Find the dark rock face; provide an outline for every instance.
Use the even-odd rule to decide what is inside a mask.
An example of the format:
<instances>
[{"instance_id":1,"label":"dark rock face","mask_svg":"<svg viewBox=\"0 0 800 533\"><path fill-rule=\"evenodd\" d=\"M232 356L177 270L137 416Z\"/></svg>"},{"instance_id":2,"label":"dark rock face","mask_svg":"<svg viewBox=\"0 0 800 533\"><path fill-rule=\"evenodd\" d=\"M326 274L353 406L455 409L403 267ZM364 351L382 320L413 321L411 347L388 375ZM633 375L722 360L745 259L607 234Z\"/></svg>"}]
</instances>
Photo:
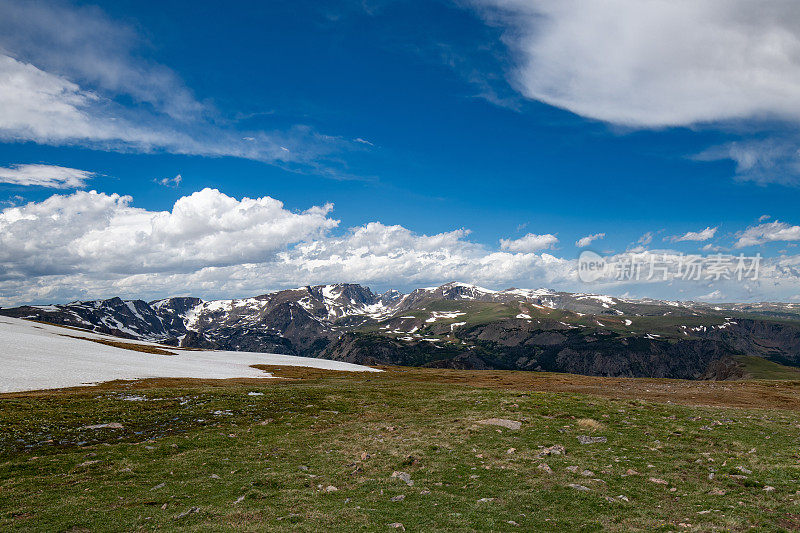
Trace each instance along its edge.
<instances>
[{"instance_id":1,"label":"dark rock face","mask_svg":"<svg viewBox=\"0 0 800 533\"><path fill-rule=\"evenodd\" d=\"M432 342L422 341L409 343L395 340L381 335L358 333L346 333L327 349L320 353L318 357L340 361L371 365L381 365L422 366L436 361L448 359L456 356L462 350L435 346Z\"/></svg>"},{"instance_id":2,"label":"dark rock face","mask_svg":"<svg viewBox=\"0 0 800 533\"><path fill-rule=\"evenodd\" d=\"M724 357L711 363L703 374L700 379L709 380L735 380L747 377L747 373L742 363L730 357Z\"/></svg>"},{"instance_id":3,"label":"dark rock face","mask_svg":"<svg viewBox=\"0 0 800 533\"><path fill-rule=\"evenodd\" d=\"M189 331L179 342L179 346L185 348L208 349L219 349L219 346L214 342L208 339L201 333L193 331Z\"/></svg>"},{"instance_id":4,"label":"dark rock face","mask_svg":"<svg viewBox=\"0 0 800 533\"><path fill-rule=\"evenodd\" d=\"M737 319L722 329L716 329L701 333L703 337L724 342L737 352L765 358L777 363L790 366L800 366L800 324L749 319Z\"/></svg>"},{"instance_id":5,"label":"dark rock face","mask_svg":"<svg viewBox=\"0 0 800 533\"><path fill-rule=\"evenodd\" d=\"M735 355L725 344L711 340L685 340L674 342L642 338L630 339L622 338L615 334L594 336L573 330L563 332L537 331L523 332L514 321L508 321L509 331L503 331L503 322L476 327L459 334L463 339L474 341L473 348L469 350L457 350L427 342L412 343L389 340L384 337L354 333L347 334L322 353L320 357L360 364L379 364L425 366L437 368L528 370L562 372L601 376L654 377L696 379L706 375L710 364L717 360Z\"/></svg>"}]
</instances>

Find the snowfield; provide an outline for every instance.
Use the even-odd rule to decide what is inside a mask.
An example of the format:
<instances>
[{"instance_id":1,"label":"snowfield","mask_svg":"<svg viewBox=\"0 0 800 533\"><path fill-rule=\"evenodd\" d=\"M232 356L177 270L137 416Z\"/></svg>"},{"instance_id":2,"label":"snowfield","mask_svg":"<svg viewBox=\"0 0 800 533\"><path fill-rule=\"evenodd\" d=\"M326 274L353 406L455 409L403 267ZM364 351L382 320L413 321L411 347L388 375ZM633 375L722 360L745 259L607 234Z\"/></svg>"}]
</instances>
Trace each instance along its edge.
<instances>
[{"instance_id":1,"label":"snowfield","mask_svg":"<svg viewBox=\"0 0 800 533\"><path fill-rule=\"evenodd\" d=\"M72 338L67 335L152 345L154 344L69 329L0 316L0 393L79 386L120 379L129 380L164 377L218 379L244 377L270 378L271 374L249 367L255 364L295 366L347 371L380 371L364 366L320 359L265 353L217 351L191 351L162 346L177 355L159 355L128 350L81 339Z\"/></svg>"}]
</instances>

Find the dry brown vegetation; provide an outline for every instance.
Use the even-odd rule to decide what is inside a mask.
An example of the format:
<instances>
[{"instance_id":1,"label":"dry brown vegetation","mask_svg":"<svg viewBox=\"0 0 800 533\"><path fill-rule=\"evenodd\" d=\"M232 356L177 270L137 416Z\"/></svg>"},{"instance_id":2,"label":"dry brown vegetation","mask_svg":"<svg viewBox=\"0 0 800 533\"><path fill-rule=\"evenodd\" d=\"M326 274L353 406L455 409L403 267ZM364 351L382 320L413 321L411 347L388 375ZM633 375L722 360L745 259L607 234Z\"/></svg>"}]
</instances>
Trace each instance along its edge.
<instances>
[{"instance_id":1,"label":"dry brown vegetation","mask_svg":"<svg viewBox=\"0 0 800 533\"><path fill-rule=\"evenodd\" d=\"M253 365L253 367L270 373L277 379L249 378L219 379L156 378L133 381L114 381L91 387L77 387L69 390L127 389L132 390L171 387L200 387L251 384L279 386L287 381L301 380L310 381L348 380L362 382L424 382L517 391L554 392L585 394L611 399L641 400L680 405L726 407L782 409L800 411L800 381L741 380L737 381L703 381L639 378L614 378L540 372L488 370L459 370L398 367L381 367L383 373L357 373L292 366ZM59 394L59 390L2 394L0 397ZM149 350L154 347L139 345Z\"/></svg>"},{"instance_id":2,"label":"dry brown vegetation","mask_svg":"<svg viewBox=\"0 0 800 533\"><path fill-rule=\"evenodd\" d=\"M160 355L176 355L175 353L155 346L107 339L97 339L68 335L62 335L64 336L76 339L85 340L113 347L135 351Z\"/></svg>"}]
</instances>

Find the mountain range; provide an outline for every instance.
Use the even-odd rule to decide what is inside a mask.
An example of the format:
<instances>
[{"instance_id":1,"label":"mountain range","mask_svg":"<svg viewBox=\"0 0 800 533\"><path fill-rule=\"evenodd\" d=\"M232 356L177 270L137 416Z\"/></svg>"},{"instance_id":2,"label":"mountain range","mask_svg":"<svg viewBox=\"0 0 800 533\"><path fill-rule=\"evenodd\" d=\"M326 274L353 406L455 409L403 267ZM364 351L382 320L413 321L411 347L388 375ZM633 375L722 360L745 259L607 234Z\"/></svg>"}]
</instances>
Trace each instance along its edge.
<instances>
[{"instance_id":1,"label":"mountain range","mask_svg":"<svg viewBox=\"0 0 800 533\"><path fill-rule=\"evenodd\" d=\"M205 301L195 297L174 297L154 301L110 299L0 309L0 314L85 329L131 339L154 341L177 347L267 352L325 358L362 364L386 364L468 369L502 369L569 372L591 375L731 379L766 372L793 373L800 364L800 303L716 304L621 298L591 294L560 292L547 289L509 289L497 291L455 281L438 287L421 288L405 294L394 290L378 294L359 284L338 284L300 287L242 299Z\"/></svg>"}]
</instances>

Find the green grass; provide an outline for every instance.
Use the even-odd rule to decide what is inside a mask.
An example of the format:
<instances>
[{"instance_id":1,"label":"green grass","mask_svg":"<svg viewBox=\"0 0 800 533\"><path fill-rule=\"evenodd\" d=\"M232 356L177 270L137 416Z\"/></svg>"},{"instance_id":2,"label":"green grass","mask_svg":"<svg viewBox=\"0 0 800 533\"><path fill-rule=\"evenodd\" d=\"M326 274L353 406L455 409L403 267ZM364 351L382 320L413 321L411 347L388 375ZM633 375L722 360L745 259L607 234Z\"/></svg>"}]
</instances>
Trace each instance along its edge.
<instances>
[{"instance_id":1,"label":"green grass","mask_svg":"<svg viewBox=\"0 0 800 533\"><path fill-rule=\"evenodd\" d=\"M744 366L748 376L754 379L777 380L796 380L800 379L800 370L770 361L761 357L751 356L741 356L736 359L741 362Z\"/></svg>"},{"instance_id":2,"label":"green grass","mask_svg":"<svg viewBox=\"0 0 800 533\"><path fill-rule=\"evenodd\" d=\"M407 530L517 531L740 530L775 531L800 526L798 445L800 417L796 411L690 407L562 393L512 391L412 381L399 371L390 375L337 375L253 385L187 385L133 391L107 390L0 399L0 531L232 530L391 531L388 524L401 522ZM475 423L494 416L523 422L518 431ZM566 454L538 458L542 446L565 445ZM578 444L577 435L606 436L607 443ZM124 429L86 429L90 425L119 421ZM412 488L392 476L395 470L411 474ZM569 465L594 472L588 477L568 470ZM583 493L567 486L572 482L592 489ZM552 475L536 467L544 462L553 469ZM144 397L145 401L129 401L129 395ZM198 511L177 518L193 507Z\"/></svg>"}]
</instances>

